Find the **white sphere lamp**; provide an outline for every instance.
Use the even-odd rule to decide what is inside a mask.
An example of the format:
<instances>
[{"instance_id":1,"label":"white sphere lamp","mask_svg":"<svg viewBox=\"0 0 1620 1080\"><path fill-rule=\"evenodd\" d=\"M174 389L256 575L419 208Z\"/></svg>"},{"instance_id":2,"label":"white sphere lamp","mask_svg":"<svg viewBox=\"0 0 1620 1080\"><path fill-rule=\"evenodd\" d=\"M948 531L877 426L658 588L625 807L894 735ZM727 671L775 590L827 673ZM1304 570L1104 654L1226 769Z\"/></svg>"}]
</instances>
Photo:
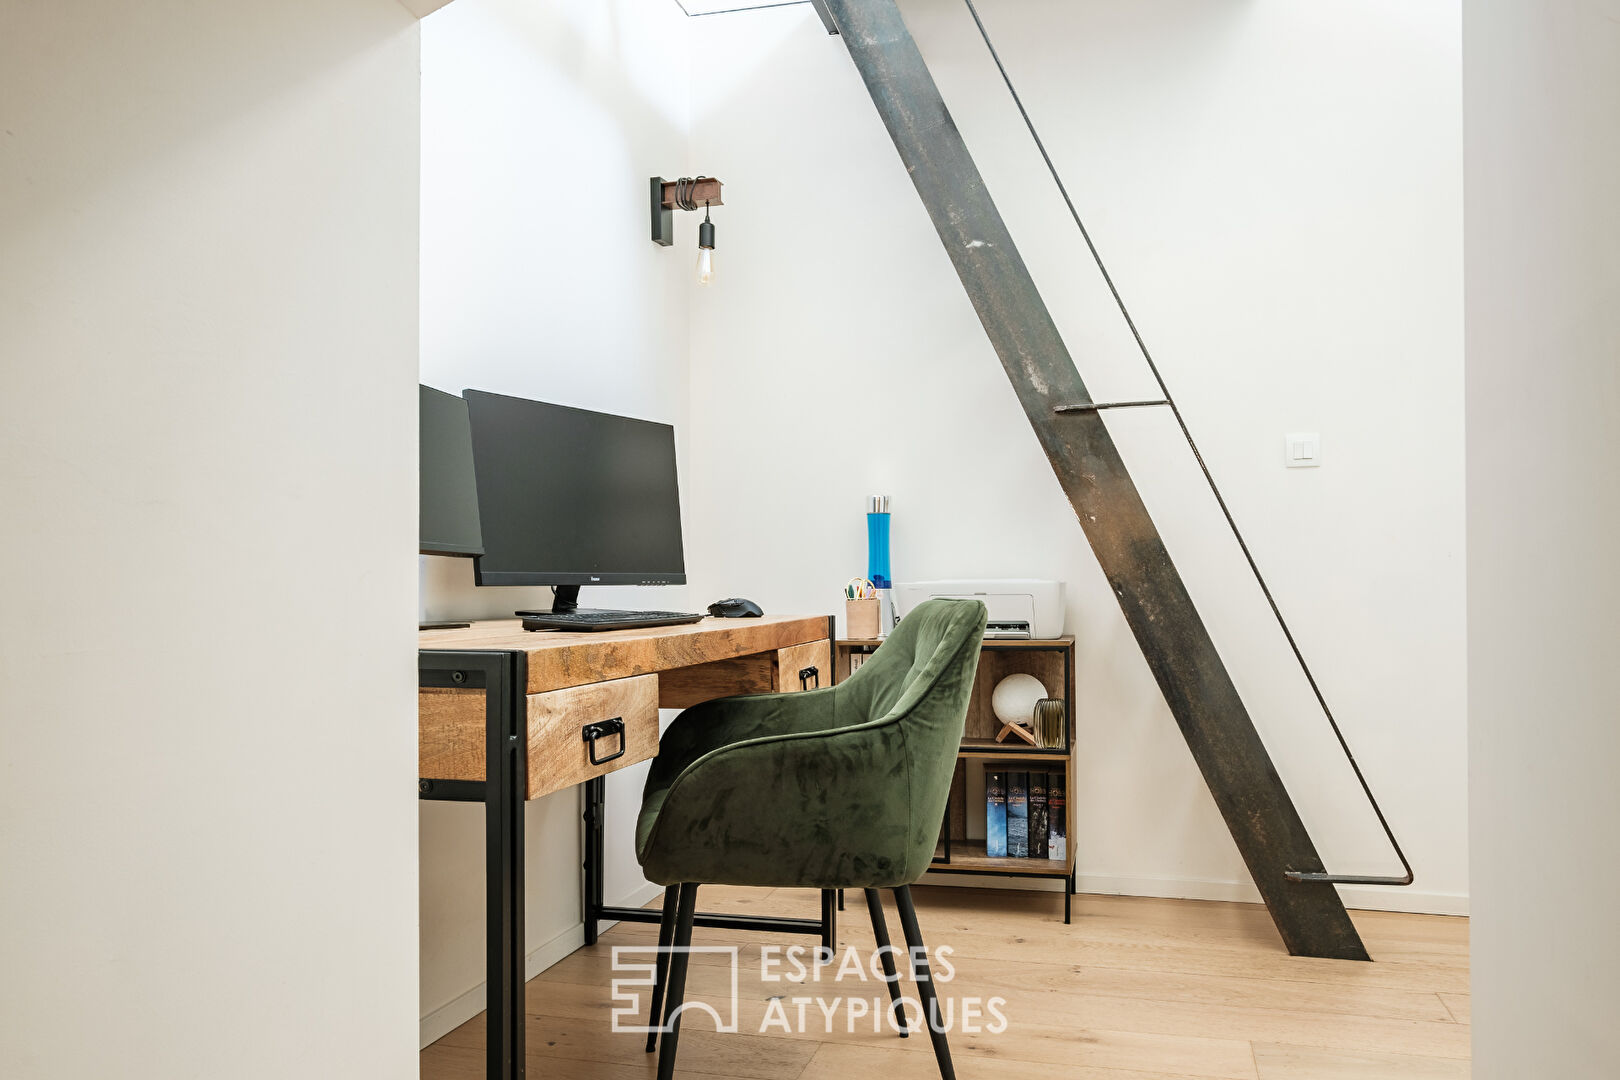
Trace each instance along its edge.
<instances>
[{"instance_id":1,"label":"white sphere lamp","mask_svg":"<svg viewBox=\"0 0 1620 1080\"><path fill-rule=\"evenodd\" d=\"M1033 722L1035 707L1038 701L1049 696L1044 686L1038 678L1029 674L1020 673L1010 675L999 681L992 692L991 701L992 711L1003 724L1029 727Z\"/></svg>"}]
</instances>

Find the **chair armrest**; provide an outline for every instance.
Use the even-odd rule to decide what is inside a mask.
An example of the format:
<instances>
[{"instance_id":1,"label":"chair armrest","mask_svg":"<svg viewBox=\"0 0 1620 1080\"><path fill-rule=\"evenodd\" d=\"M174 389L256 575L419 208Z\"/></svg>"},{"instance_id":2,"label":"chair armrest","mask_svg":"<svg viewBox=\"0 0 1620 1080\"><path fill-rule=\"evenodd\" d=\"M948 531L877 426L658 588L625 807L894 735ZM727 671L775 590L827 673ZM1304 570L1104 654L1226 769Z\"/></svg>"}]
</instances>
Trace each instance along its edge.
<instances>
[{"instance_id":1,"label":"chair armrest","mask_svg":"<svg viewBox=\"0 0 1620 1080\"><path fill-rule=\"evenodd\" d=\"M682 712L660 736L658 754L654 757L647 780L647 790L668 786L684 769L704 755L731 744L767 736L825 731L837 726L836 687L812 691L769 694L718 699L696 705Z\"/></svg>"},{"instance_id":2,"label":"chair armrest","mask_svg":"<svg viewBox=\"0 0 1620 1080\"><path fill-rule=\"evenodd\" d=\"M901 718L892 716L844 728L764 736L732 743L692 760L668 789L643 851L643 867L655 882L691 881L784 887L887 887L909 883L926 870L926 858L916 867L917 851L932 852L940 821L913 821L911 773Z\"/></svg>"}]
</instances>

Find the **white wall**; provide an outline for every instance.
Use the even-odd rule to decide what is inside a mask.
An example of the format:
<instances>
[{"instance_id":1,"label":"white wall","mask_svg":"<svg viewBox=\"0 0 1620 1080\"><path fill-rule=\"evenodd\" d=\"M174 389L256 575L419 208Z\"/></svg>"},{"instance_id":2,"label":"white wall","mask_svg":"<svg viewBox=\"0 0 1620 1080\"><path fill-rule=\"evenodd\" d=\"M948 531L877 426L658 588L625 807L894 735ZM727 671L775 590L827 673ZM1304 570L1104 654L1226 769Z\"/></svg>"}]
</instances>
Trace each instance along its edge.
<instances>
[{"instance_id":1,"label":"white wall","mask_svg":"<svg viewBox=\"0 0 1620 1080\"><path fill-rule=\"evenodd\" d=\"M32 3L0 2L0 443L0 971L0 1075L15 1077L414 1076L416 912L412 639L417 276L418 32L396 0L287 0L277 3Z\"/></svg>"},{"instance_id":2,"label":"white wall","mask_svg":"<svg viewBox=\"0 0 1620 1080\"><path fill-rule=\"evenodd\" d=\"M1620 307L1620 128L1620 5L1611 0L1481 0L1468 6L1464 21L1464 80L1467 160L1467 344L1470 783L1476 905L1472 931L1475 1078L1620 1076L1620 1047L1612 1036L1614 1004L1620 1000L1620 944L1611 900L1620 888L1620 788L1614 779L1620 748L1612 674L1620 579L1614 562L1620 507L1613 466L1620 454Z\"/></svg>"},{"instance_id":3,"label":"white wall","mask_svg":"<svg viewBox=\"0 0 1620 1080\"><path fill-rule=\"evenodd\" d=\"M1355 9L1285 0L1242 3L985 0L978 5L1087 222L1419 873L1412 891L1345 890L1354 904L1466 911L1459 27L1458 3L1381 0ZM769 610L833 610L843 580L864 569L863 495L892 493L897 577L1046 576L1069 583L1069 629L1079 637L1079 866L1082 889L1252 899L1242 864L841 42L826 36L808 6L702 20L703 71L693 84L694 166L727 181L727 207L717 212L719 281L693 308L693 579L702 595L749 595ZM1109 421L1327 862L1346 873L1397 869L1169 417L1142 410ZM1098 400L1157 396L960 2L906 0L903 11ZM1317 471L1283 469L1283 435L1320 430L1327 464Z\"/></svg>"},{"instance_id":4,"label":"white wall","mask_svg":"<svg viewBox=\"0 0 1620 1080\"><path fill-rule=\"evenodd\" d=\"M680 248L657 248L649 238L648 177L688 175L687 25L676 6L663 0L460 0L423 22L422 381L453 392L472 387L674 423L683 482L691 484L687 363L693 222L683 214ZM421 809L421 1036L424 1044L483 1008L482 812L469 805L424 804ZM581 942L580 792L571 789L527 805L527 940L531 973L565 955ZM505 617L518 607L550 606L549 589L474 588L470 560L427 558L422 581L424 606L432 616ZM606 894L610 903L641 901L654 896L635 864L631 840L644 770L636 767L609 780ZM663 589L586 589L588 604L689 609L700 597L684 587Z\"/></svg>"}]
</instances>

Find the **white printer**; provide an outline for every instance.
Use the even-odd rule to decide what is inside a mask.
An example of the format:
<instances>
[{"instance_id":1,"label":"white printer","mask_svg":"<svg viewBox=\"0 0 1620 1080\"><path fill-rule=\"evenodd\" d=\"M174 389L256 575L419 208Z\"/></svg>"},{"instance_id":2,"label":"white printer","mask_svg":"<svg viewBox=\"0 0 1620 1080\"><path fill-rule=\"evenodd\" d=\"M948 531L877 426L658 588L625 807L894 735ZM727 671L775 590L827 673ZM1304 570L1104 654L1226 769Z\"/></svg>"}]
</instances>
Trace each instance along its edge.
<instances>
[{"instance_id":1,"label":"white printer","mask_svg":"<svg viewBox=\"0 0 1620 1080\"><path fill-rule=\"evenodd\" d=\"M897 583L895 589L898 615L902 618L922 602L934 598L973 599L983 602L989 611L985 639L1052 639L1062 635L1065 616L1063 582L1032 579L972 579Z\"/></svg>"}]
</instances>

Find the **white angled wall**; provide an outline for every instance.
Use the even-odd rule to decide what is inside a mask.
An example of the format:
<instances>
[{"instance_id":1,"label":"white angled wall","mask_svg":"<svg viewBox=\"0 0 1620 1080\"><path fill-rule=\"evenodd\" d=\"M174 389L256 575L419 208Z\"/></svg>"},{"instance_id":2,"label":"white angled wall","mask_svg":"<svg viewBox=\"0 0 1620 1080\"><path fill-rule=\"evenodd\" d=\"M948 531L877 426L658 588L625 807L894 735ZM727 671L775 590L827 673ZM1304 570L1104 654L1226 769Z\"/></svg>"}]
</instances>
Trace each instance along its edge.
<instances>
[{"instance_id":1,"label":"white angled wall","mask_svg":"<svg viewBox=\"0 0 1620 1080\"><path fill-rule=\"evenodd\" d=\"M400 1077L415 1074L416 887L413 664L417 307L418 27L397 0L283 0L277 3L83 0L70 4L0 2L0 821L0 1075L17 1078Z\"/></svg>"},{"instance_id":2,"label":"white angled wall","mask_svg":"<svg viewBox=\"0 0 1620 1080\"><path fill-rule=\"evenodd\" d=\"M1415 865L1419 880L1411 891L1345 890L1353 904L1466 911L1459 4L1379 0L1354 7L1294 2L980 0L978 6L1088 225ZM1082 889L1253 898L1242 864L843 45L804 6L703 19L693 86L694 166L726 179L726 206L717 212L719 282L692 309L693 570L702 595L748 595L770 610L837 609L842 582L864 569L863 495L894 496L894 570L899 579L1036 576L1067 581L1069 629L1079 637L1080 772L1072 782ZM1326 860L1347 873L1398 869L1168 414L1144 410L1111 415L1109 423ZM960 0L904 0L901 8L1097 400L1158 396ZM1282 468L1285 432L1320 431L1326 464L1312 471Z\"/></svg>"},{"instance_id":3,"label":"white angled wall","mask_svg":"<svg viewBox=\"0 0 1620 1080\"><path fill-rule=\"evenodd\" d=\"M1620 451L1620 133L1620 4L1612 0L1478 0L1464 12L1464 69L1467 163L1467 353L1470 758L1472 853L1477 898L1472 927L1474 1074L1478 1080L1620 1076L1620 1046L1612 1035L1620 978L1613 898L1620 889L1620 787L1615 780L1620 748L1612 673L1620 581L1616 558L1620 495L1614 474Z\"/></svg>"},{"instance_id":4,"label":"white angled wall","mask_svg":"<svg viewBox=\"0 0 1620 1080\"><path fill-rule=\"evenodd\" d=\"M689 175L687 131L687 23L674 4L657 0L459 0L423 21L422 382L453 392L476 388L675 424L682 481L691 483L687 364L692 222L683 214L680 249L657 248L649 236L648 177ZM421 807L421 1038L425 1044L483 1008L482 813L476 806L430 803ZM527 941L531 974L567 954L581 942L580 792L572 788L527 805ZM518 607L550 606L549 589L474 587L470 559L423 559L422 595L426 611L435 617L507 617ZM609 903L640 902L654 896L635 863L631 838L645 768L630 768L609 778L606 891ZM686 610L699 600L689 589L586 589L587 604Z\"/></svg>"}]
</instances>

